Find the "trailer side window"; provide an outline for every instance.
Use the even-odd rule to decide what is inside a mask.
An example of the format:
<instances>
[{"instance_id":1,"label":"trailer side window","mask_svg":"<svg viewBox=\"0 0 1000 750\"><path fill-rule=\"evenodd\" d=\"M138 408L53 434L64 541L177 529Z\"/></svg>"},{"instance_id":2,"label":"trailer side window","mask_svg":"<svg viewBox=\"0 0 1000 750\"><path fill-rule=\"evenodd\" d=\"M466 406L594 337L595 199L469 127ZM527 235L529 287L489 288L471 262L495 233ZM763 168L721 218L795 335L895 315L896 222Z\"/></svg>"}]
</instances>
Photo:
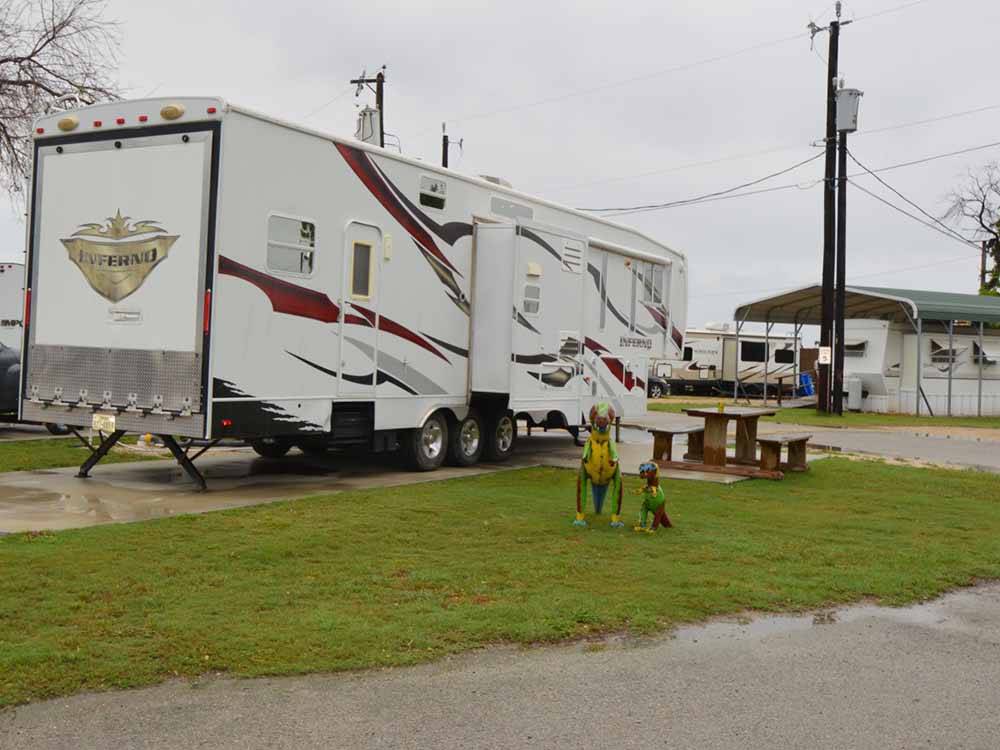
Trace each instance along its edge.
<instances>
[{"instance_id":1,"label":"trailer side window","mask_svg":"<svg viewBox=\"0 0 1000 750\"><path fill-rule=\"evenodd\" d=\"M356 241L353 245L352 270L351 274L352 282L352 297L366 299L371 298L371 279L372 245L364 242Z\"/></svg>"},{"instance_id":2,"label":"trailer side window","mask_svg":"<svg viewBox=\"0 0 1000 750\"><path fill-rule=\"evenodd\" d=\"M682 357L683 361L693 361L693 350L691 346L685 346L683 349L683 353Z\"/></svg>"},{"instance_id":3,"label":"trailer side window","mask_svg":"<svg viewBox=\"0 0 1000 750\"><path fill-rule=\"evenodd\" d=\"M267 265L271 270L301 275L311 275L314 268L314 260L316 229L314 222L278 215L268 216Z\"/></svg>"},{"instance_id":4,"label":"trailer side window","mask_svg":"<svg viewBox=\"0 0 1000 750\"><path fill-rule=\"evenodd\" d=\"M540 310L540 294L541 290L539 285L533 284L527 284L524 288L523 311L525 315L537 315Z\"/></svg>"},{"instance_id":5,"label":"trailer side window","mask_svg":"<svg viewBox=\"0 0 1000 750\"><path fill-rule=\"evenodd\" d=\"M782 364L794 364L794 349L779 349L774 351L775 363Z\"/></svg>"},{"instance_id":6,"label":"trailer side window","mask_svg":"<svg viewBox=\"0 0 1000 750\"><path fill-rule=\"evenodd\" d=\"M741 341L741 352L740 359L745 362L765 362L767 359L767 348L765 342Z\"/></svg>"}]
</instances>

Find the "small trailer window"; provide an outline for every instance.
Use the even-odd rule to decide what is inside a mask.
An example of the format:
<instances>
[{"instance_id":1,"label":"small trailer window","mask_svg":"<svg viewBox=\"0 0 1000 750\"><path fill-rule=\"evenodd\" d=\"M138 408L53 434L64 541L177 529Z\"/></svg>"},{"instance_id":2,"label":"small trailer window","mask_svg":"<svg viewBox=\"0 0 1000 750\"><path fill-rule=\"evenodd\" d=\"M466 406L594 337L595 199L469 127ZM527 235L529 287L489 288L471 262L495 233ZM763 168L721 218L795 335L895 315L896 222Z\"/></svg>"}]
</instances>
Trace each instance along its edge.
<instances>
[{"instance_id":1,"label":"small trailer window","mask_svg":"<svg viewBox=\"0 0 1000 750\"><path fill-rule=\"evenodd\" d=\"M372 244L356 241L353 245L352 270L352 296L356 298L367 299L371 297L371 278Z\"/></svg>"},{"instance_id":2,"label":"small trailer window","mask_svg":"<svg viewBox=\"0 0 1000 750\"><path fill-rule=\"evenodd\" d=\"M844 357L862 358L866 355L867 341L865 340L855 341L849 340L845 340L844 349Z\"/></svg>"},{"instance_id":3,"label":"small trailer window","mask_svg":"<svg viewBox=\"0 0 1000 750\"><path fill-rule=\"evenodd\" d=\"M422 175L420 183L420 191L419 200L421 205L440 210L445 209L447 188L445 181Z\"/></svg>"},{"instance_id":4,"label":"small trailer window","mask_svg":"<svg viewBox=\"0 0 1000 750\"><path fill-rule=\"evenodd\" d=\"M765 362L767 359L767 348L764 342L741 341L741 352L740 359L745 362Z\"/></svg>"},{"instance_id":5,"label":"small trailer window","mask_svg":"<svg viewBox=\"0 0 1000 750\"><path fill-rule=\"evenodd\" d=\"M316 230L314 222L278 215L270 215L268 219L267 266L273 270L301 275L311 275L314 268L315 234Z\"/></svg>"},{"instance_id":6,"label":"small trailer window","mask_svg":"<svg viewBox=\"0 0 1000 750\"><path fill-rule=\"evenodd\" d=\"M779 364L794 364L794 349L776 349L774 353L775 362Z\"/></svg>"},{"instance_id":7,"label":"small trailer window","mask_svg":"<svg viewBox=\"0 0 1000 750\"><path fill-rule=\"evenodd\" d=\"M683 353L682 357L683 361L693 361L693 350L691 346L685 346L683 349Z\"/></svg>"},{"instance_id":8,"label":"small trailer window","mask_svg":"<svg viewBox=\"0 0 1000 750\"><path fill-rule=\"evenodd\" d=\"M527 284L524 288L523 313L527 315L537 315L540 310L540 286L533 284Z\"/></svg>"}]
</instances>

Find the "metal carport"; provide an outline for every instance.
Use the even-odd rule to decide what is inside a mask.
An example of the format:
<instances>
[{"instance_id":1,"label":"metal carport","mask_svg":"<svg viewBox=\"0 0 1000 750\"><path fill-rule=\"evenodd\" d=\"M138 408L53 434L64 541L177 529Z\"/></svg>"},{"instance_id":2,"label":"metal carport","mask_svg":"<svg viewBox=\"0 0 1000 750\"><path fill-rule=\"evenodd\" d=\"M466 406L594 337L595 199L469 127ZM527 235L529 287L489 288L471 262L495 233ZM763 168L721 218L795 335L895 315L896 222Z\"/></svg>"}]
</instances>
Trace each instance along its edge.
<instances>
[{"instance_id":1,"label":"metal carport","mask_svg":"<svg viewBox=\"0 0 1000 750\"><path fill-rule=\"evenodd\" d=\"M846 286L844 319L878 319L910 324L917 335L916 374L917 392L916 411L919 416L921 397L931 413L930 405L922 386L921 342L925 322L937 322L946 327L949 338L949 347L953 349L954 321L967 321L978 325L979 351L984 352L983 333L985 323L1000 323L1000 297L918 290L856 286ZM737 342L743 325L748 322L764 322L766 338L775 323L793 325L796 338L804 325L819 325L821 321L822 289L820 285L812 285L740 305L735 311ZM979 356L978 415L982 415L982 381L984 356ZM952 368L948 370L948 413L951 414ZM796 354L796 380L798 376L798 358ZM733 394L738 393L738 381Z\"/></svg>"}]
</instances>

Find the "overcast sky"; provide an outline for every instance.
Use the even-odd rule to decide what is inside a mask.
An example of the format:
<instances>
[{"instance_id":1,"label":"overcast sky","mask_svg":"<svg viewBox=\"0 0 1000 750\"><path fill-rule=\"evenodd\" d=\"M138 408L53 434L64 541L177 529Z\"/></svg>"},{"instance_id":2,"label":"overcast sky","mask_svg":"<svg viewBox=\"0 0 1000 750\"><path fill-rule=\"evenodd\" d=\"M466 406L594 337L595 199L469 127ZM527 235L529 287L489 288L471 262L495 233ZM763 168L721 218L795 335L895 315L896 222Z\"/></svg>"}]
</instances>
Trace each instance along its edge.
<instances>
[{"instance_id":1,"label":"overcast sky","mask_svg":"<svg viewBox=\"0 0 1000 750\"><path fill-rule=\"evenodd\" d=\"M347 79L387 64L386 128L401 139L404 154L438 160L441 121L466 145L451 163L460 171L500 175L525 191L576 207L628 206L682 199L720 190L779 171L818 152L811 143L823 136L826 34L817 35L812 51L805 24L831 20L834 6L790 0L598 3L507 0L503 2L275 2L110 0L109 16L120 20L122 37L121 80L131 97L189 94L212 95L344 136L354 133L355 101ZM874 168L1000 141L1000 93L996 86L996 29L1000 27L1000 3L979 0L902 0L859 0L844 5L845 19L858 18L841 33L841 70L849 85L864 90L859 129L850 147L859 160ZM736 303L819 279L822 242L822 158L758 187L797 184L789 189L618 218L688 254L690 274L689 325L730 320ZM849 198L848 279L862 284L975 292L979 254L930 230L855 190ZM884 180L934 215L945 211L947 194L969 169L1000 157L1000 146L883 173ZM23 244L23 226L12 212L0 211L0 256L17 259ZM986 111L880 132L870 131L990 106ZM905 206L870 177L858 178L859 183Z\"/></svg>"}]
</instances>

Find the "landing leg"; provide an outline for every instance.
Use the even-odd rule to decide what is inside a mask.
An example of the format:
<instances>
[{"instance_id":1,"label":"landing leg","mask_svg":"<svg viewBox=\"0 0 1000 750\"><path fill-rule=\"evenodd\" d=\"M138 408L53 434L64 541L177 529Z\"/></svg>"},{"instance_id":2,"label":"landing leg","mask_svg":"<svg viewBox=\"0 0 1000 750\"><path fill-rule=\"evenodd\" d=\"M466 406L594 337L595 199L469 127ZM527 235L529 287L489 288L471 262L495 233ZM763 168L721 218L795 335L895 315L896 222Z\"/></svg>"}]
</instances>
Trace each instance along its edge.
<instances>
[{"instance_id":1,"label":"landing leg","mask_svg":"<svg viewBox=\"0 0 1000 750\"><path fill-rule=\"evenodd\" d=\"M103 440L97 449L91 449L91 454L80 467L78 471L77 477L81 478L85 478L89 477L89 472L110 450L121 438L125 434L125 430L116 430ZM74 431L78 438L82 440L79 435ZM89 443L83 442L90 447Z\"/></svg>"},{"instance_id":2,"label":"landing leg","mask_svg":"<svg viewBox=\"0 0 1000 750\"><path fill-rule=\"evenodd\" d=\"M158 435L164 444L170 451L185 472L199 487L200 491L207 491L207 486L204 477L198 470L188 456L171 435Z\"/></svg>"}]
</instances>

